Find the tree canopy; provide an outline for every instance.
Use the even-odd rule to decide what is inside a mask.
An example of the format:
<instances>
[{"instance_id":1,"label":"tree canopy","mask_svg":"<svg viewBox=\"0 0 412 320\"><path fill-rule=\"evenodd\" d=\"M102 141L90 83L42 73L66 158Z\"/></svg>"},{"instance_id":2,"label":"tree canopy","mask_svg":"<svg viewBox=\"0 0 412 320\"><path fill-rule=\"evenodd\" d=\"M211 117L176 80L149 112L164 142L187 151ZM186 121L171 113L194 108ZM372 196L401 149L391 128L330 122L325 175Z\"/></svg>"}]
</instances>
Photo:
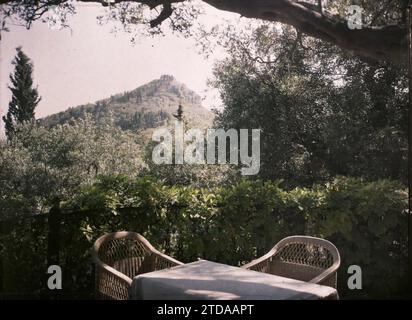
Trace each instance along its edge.
<instances>
[{"instance_id":1,"label":"tree canopy","mask_svg":"<svg viewBox=\"0 0 412 320\"><path fill-rule=\"evenodd\" d=\"M297 34L291 27L276 28L269 24L264 24L243 34L235 33L231 35L226 32L224 46L228 53L227 58L215 65L213 86L218 89L225 108L219 112L216 126L226 128L259 128L263 131L261 141L261 165L260 178L272 180L283 179L288 187L305 185L310 186L314 183L327 181L338 175L362 177L372 180L387 178L395 179L406 183L407 145L408 82L406 69L384 62L355 58L327 43Z\"/></svg>"},{"instance_id":2,"label":"tree canopy","mask_svg":"<svg viewBox=\"0 0 412 320\"><path fill-rule=\"evenodd\" d=\"M366 0L354 1L363 8L363 25L361 29L351 29L347 22L347 8L354 2L348 0L327 1L323 0L302 1L286 0L203 0L202 2L221 10L236 13L244 17L287 24L308 35L334 44L359 56L388 61L397 64L405 64L407 60L407 27L406 27L408 0L388 0L384 1ZM79 2L98 3L115 9L110 17L118 20L125 24L148 24L155 32L159 26L167 21L172 29L182 31L191 27L194 21L201 13L191 0L79 0ZM7 18L16 17L29 27L33 21L43 18L48 11L59 6L60 15L64 21L67 14L75 13L74 3L66 0L2 0L3 28L7 27Z\"/></svg>"},{"instance_id":3,"label":"tree canopy","mask_svg":"<svg viewBox=\"0 0 412 320\"><path fill-rule=\"evenodd\" d=\"M2 186L0 193L0 207L2 214L2 218L15 215L43 213L50 209L50 205L58 199L60 201L68 199L81 185L92 183L97 175L110 173L125 174L132 176L137 175L141 168L140 147L135 136L115 128L109 123L101 123L97 124L89 118L74 121L72 125L58 125L51 129L46 128L32 122L19 125L10 142L0 141L0 182Z\"/></svg>"}]
</instances>

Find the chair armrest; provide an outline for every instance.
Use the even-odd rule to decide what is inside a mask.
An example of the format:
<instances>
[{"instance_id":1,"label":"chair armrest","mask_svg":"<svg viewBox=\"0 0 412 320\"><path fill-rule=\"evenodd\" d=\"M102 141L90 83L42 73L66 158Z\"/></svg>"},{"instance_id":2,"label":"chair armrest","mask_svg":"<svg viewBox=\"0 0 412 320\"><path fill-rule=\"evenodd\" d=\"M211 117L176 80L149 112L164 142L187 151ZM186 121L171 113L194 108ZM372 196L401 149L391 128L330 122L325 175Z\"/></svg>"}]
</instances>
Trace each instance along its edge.
<instances>
[{"instance_id":1,"label":"chair armrest","mask_svg":"<svg viewBox=\"0 0 412 320\"><path fill-rule=\"evenodd\" d=\"M96 263L96 267L100 268L107 272L108 273L118 281L128 287L130 287L132 283L132 279L127 276L124 274L106 264L101 262L102 263Z\"/></svg>"},{"instance_id":2,"label":"chair armrest","mask_svg":"<svg viewBox=\"0 0 412 320\"><path fill-rule=\"evenodd\" d=\"M160 270L173 267L176 266L183 265L183 263L175 259L160 252L156 250L156 251L153 252L154 262L154 266L155 270Z\"/></svg>"},{"instance_id":3,"label":"chair armrest","mask_svg":"<svg viewBox=\"0 0 412 320\"><path fill-rule=\"evenodd\" d=\"M319 284L331 276L333 276L337 271L340 265L340 263L339 261L335 261L332 266L322 272L322 273L308 282L312 283Z\"/></svg>"},{"instance_id":4,"label":"chair armrest","mask_svg":"<svg viewBox=\"0 0 412 320\"><path fill-rule=\"evenodd\" d=\"M246 264L240 267L242 268L257 271L268 273L269 273L268 263L272 260L271 259L276 252L276 248L273 248L273 249L263 256L257 259L253 260L247 264Z\"/></svg>"}]
</instances>

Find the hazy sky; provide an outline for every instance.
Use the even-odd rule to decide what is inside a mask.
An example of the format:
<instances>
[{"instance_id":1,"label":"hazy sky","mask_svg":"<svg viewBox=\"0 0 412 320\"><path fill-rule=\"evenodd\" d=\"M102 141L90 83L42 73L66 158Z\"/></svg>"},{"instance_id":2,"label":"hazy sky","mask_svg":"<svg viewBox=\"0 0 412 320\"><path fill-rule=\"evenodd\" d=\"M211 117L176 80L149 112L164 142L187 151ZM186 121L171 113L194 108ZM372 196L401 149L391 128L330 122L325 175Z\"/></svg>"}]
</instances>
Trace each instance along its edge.
<instances>
[{"instance_id":1,"label":"hazy sky","mask_svg":"<svg viewBox=\"0 0 412 320\"><path fill-rule=\"evenodd\" d=\"M7 87L9 81L8 77L14 68L11 64L17 46L22 46L23 50L31 59L34 65L34 79L42 99L36 110L36 118L67 109L69 107L105 98L113 94L133 89L164 74L174 75L176 79L206 98L204 105L211 108L216 102L216 92L204 92L207 88L206 81L211 75L213 62L222 55L217 53L207 60L195 50L194 40L170 35L165 37L145 38L135 45L130 44L130 35L122 33L111 34L112 26L107 25L103 26L97 24L96 17L103 10L100 5L84 4L77 8L77 14L72 17L69 24L71 29L51 30L46 23L35 23L30 30L17 26L9 26L11 32L3 32L0 44L0 105L2 114L6 113L11 91ZM223 14L216 10L208 9L208 18L218 20Z\"/></svg>"}]
</instances>

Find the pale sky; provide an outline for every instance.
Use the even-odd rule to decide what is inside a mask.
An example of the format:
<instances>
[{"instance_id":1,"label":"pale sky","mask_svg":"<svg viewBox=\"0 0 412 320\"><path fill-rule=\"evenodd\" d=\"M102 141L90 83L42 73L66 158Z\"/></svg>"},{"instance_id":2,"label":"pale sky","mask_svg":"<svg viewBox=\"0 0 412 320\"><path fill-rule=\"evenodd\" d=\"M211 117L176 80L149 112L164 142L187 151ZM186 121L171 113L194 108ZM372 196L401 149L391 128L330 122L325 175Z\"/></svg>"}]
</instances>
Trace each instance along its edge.
<instances>
[{"instance_id":1,"label":"pale sky","mask_svg":"<svg viewBox=\"0 0 412 320\"><path fill-rule=\"evenodd\" d=\"M13 69L11 63L16 53L15 48L20 45L34 63L34 81L42 98L36 110L36 118L61 111L73 106L95 101L123 91L130 90L159 77L163 74L170 74L205 98L204 105L210 108L219 103L216 92L207 92L207 79L211 77L213 62L222 56L222 52L217 52L208 59L198 53L194 45L194 40L172 35L161 37L141 39L137 45L131 45L130 35L122 33L111 34L112 25L98 25L96 18L103 8L99 5L89 4L77 7L77 13L69 21L71 29L53 30L45 23L34 23L30 30L20 26L9 26L10 32L3 32L0 44L0 105L2 116L7 110L11 91L6 87L9 83L9 75ZM208 8L208 19L219 21L224 14L214 9Z\"/></svg>"}]
</instances>

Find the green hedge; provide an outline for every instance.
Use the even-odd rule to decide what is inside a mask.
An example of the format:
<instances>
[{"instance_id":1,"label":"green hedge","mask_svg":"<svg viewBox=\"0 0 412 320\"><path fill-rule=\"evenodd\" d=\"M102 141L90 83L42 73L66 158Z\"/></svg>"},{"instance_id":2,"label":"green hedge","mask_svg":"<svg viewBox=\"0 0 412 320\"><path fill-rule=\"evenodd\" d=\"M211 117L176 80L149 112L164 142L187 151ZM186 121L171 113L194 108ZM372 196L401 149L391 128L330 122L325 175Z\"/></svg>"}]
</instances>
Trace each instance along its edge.
<instances>
[{"instance_id":1,"label":"green hedge","mask_svg":"<svg viewBox=\"0 0 412 320\"><path fill-rule=\"evenodd\" d=\"M168 187L150 178L129 179L125 177L101 177L97 183L90 187L84 188L69 202L62 205L62 215L60 265L63 269L63 294L81 297L88 297L93 291L93 277L90 259L90 249L95 239L103 233L121 230L131 230L143 234L153 245L185 263L201 258L234 265L240 265L262 255L283 237L298 234L306 234L330 239L338 248L342 257L342 266L339 273L339 290L342 297L351 298L367 297L384 298L397 297L402 291L402 280L406 265L406 220L407 194L400 184L389 181L365 182L359 179L339 178L329 185L289 191L282 190L277 183L244 180L230 187L209 189L200 189L188 187ZM14 225L2 228L9 231L2 236L3 271L2 284L5 292L32 292L48 294L44 289L45 283L47 234L46 215L19 221ZM347 267L353 264L361 266L363 271L363 290L351 291L347 289Z\"/></svg>"}]
</instances>

